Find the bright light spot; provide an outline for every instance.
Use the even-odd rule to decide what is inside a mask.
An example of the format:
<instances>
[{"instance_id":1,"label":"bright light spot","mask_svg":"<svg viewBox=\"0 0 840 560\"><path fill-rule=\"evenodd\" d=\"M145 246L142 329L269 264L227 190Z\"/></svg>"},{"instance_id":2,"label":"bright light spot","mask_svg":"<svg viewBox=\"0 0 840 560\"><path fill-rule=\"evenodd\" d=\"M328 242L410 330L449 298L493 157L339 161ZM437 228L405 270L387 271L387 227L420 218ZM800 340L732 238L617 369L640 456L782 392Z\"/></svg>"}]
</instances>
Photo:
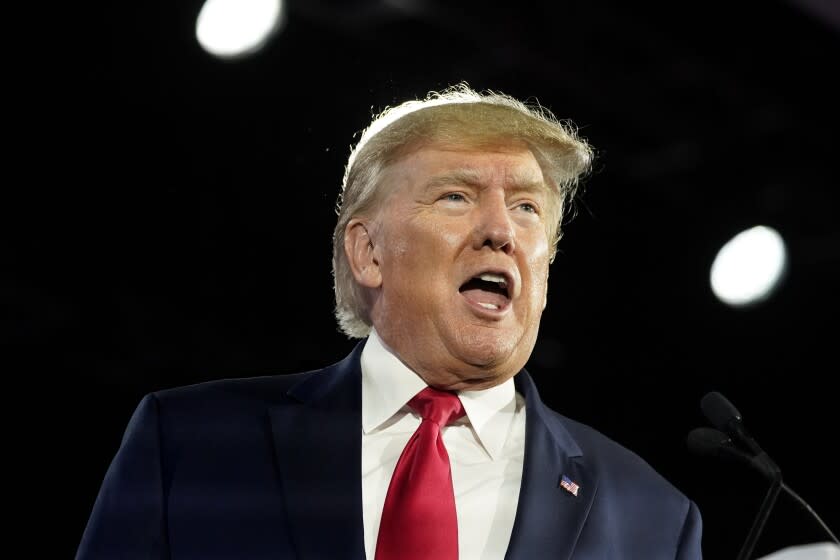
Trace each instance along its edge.
<instances>
[{"instance_id":1,"label":"bright light spot","mask_svg":"<svg viewBox=\"0 0 840 560\"><path fill-rule=\"evenodd\" d=\"M280 27L282 7L281 0L206 0L199 13L196 24L196 35L200 45L209 53L222 58L231 58L251 54L260 49Z\"/></svg>"},{"instance_id":2,"label":"bright light spot","mask_svg":"<svg viewBox=\"0 0 840 560\"><path fill-rule=\"evenodd\" d=\"M756 226L737 235L724 245L718 253L711 268L710 281L713 292L723 302L736 307L757 302L767 298L777 286L786 268L787 260L786 249L783 241L777 230L764 226Z\"/></svg>"}]
</instances>

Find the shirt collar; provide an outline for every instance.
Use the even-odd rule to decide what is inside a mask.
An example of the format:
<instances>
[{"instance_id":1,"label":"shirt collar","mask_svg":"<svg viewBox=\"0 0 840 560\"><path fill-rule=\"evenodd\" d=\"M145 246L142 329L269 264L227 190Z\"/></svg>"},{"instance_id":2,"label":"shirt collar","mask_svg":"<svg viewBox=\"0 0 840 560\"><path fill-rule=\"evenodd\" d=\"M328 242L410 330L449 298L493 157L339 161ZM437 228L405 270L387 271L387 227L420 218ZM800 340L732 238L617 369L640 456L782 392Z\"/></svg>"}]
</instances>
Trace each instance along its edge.
<instances>
[{"instance_id":1,"label":"shirt collar","mask_svg":"<svg viewBox=\"0 0 840 560\"><path fill-rule=\"evenodd\" d=\"M458 393L470 422L477 436L488 455L494 460L500 457L511 427L517 407L514 380L510 378L502 384L483 390L462 391Z\"/></svg>"},{"instance_id":2,"label":"shirt collar","mask_svg":"<svg viewBox=\"0 0 840 560\"><path fill-rule=\"evenodd\" d=\"M387 348L376 332L372 330L361 356L362 382L362 427L365 435L376 430L399 411L418 393L427 386L426 382L404 364L391 350ZM494 460L500 456L509 432L516 410L516 398L513 378L499 385L483 390L457 392L470 424L488 455Z\"/></svg>"},{"instance_id":3,"label":"shirt collar","mask_svg":"<svg viewBox=\"0 0 840 560\"><path fill-rule=\"evenodd\" d=\"M360 358L362 373L362 426L364 434L368 434L378 428L395 414L427 385L424 381L397 358L384 344L376 332L372 330L364 347Z\"/></svg>"}]
</instances>

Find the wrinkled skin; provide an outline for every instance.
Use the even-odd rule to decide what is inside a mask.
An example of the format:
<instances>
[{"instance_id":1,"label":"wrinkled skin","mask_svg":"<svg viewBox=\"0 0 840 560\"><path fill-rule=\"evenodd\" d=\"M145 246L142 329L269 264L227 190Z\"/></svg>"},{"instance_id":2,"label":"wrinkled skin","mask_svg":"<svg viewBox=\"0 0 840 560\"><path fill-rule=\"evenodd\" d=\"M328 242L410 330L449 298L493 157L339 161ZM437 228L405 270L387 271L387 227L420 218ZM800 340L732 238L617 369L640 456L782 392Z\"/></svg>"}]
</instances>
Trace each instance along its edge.
<instances>
[{"instance_id":1,"label":"wrinkled skin","mask_svg":"<svg viewBox=\"0 0 840 560\"><path fill-rule=\"evenodd\" d=\"M387 168L381 181L388 194L374 215L354 218L347 226L345 247L356 279L366 289L374 328L388 347L431 386L451 390L483 389L505 382L525 365L535 344L541 315L545 306L550 253L548 218L548 205L555 204L535 155L524 145L508 144L482 149L431 144L405 155ZM508 277L510 299L478 290L463 291L462 286L475 275L488 271Z\"/></svg>"}]
</instances>

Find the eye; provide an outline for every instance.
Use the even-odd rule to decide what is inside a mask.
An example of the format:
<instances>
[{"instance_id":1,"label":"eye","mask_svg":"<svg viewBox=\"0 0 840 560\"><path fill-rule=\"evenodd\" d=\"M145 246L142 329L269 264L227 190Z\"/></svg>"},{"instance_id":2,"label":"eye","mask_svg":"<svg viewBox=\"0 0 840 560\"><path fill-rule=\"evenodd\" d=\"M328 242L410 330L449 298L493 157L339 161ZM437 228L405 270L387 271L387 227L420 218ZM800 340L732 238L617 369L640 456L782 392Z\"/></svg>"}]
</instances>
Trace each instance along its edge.
<instances>
[{"instance_id":1,"label":"eye","mask_svg":"<svg viewBox=\"0 0 840 560\"><path fill-rule=\"evenodd\" d=\"M536 206L534 204L525 202L527 203L518 204L518 208L522 208L525 212L534 214L538 214L538 210Z\"/></svg>"},{"instance_id":2,"label":"eye","mask_svg":"<svg viewBox=\"0 0 840 560\"><path fill-rule=\"evenodd\" d=\"M442 199L451 202L457 202L466 201L465 196L460 193L454 192L452 193L448 193L442 197Z\"/></svg>"}]
</instances>

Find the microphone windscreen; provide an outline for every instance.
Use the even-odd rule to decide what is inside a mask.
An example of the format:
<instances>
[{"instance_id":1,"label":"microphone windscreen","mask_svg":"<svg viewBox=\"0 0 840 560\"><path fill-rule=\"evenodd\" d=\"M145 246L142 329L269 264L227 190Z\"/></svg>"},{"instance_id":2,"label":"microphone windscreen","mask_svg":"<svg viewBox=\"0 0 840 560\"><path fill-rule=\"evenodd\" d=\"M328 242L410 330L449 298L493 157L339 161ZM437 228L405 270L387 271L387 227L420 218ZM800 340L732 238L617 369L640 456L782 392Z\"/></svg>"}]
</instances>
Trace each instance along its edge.
<instances>
[{"instance_id":1,"label":"microphone windscreen","mask_svg":"<svg viewBox=\"0 0 840 560\"><path fill-rule=\"evenodd\" d=\"M687 445L690 451L698 455L717 455L722 448L732 444L729 436L718 430L711 428L700 427L693 430L688 434L687 441Z\"/></svg>"},{"instance_id":2,"label":"microphone windscreen","mask_svg":"<svg viewBox=\"0 0 840 560\"><path fill-rule=\"evenodd\" d=\"M701 410L708 420L716 427L722 430L726 430L726 426L733 420L741 422L741 415L731 402L719 392L710 392L701 399Z\"/></svg>"}]
</instances>

